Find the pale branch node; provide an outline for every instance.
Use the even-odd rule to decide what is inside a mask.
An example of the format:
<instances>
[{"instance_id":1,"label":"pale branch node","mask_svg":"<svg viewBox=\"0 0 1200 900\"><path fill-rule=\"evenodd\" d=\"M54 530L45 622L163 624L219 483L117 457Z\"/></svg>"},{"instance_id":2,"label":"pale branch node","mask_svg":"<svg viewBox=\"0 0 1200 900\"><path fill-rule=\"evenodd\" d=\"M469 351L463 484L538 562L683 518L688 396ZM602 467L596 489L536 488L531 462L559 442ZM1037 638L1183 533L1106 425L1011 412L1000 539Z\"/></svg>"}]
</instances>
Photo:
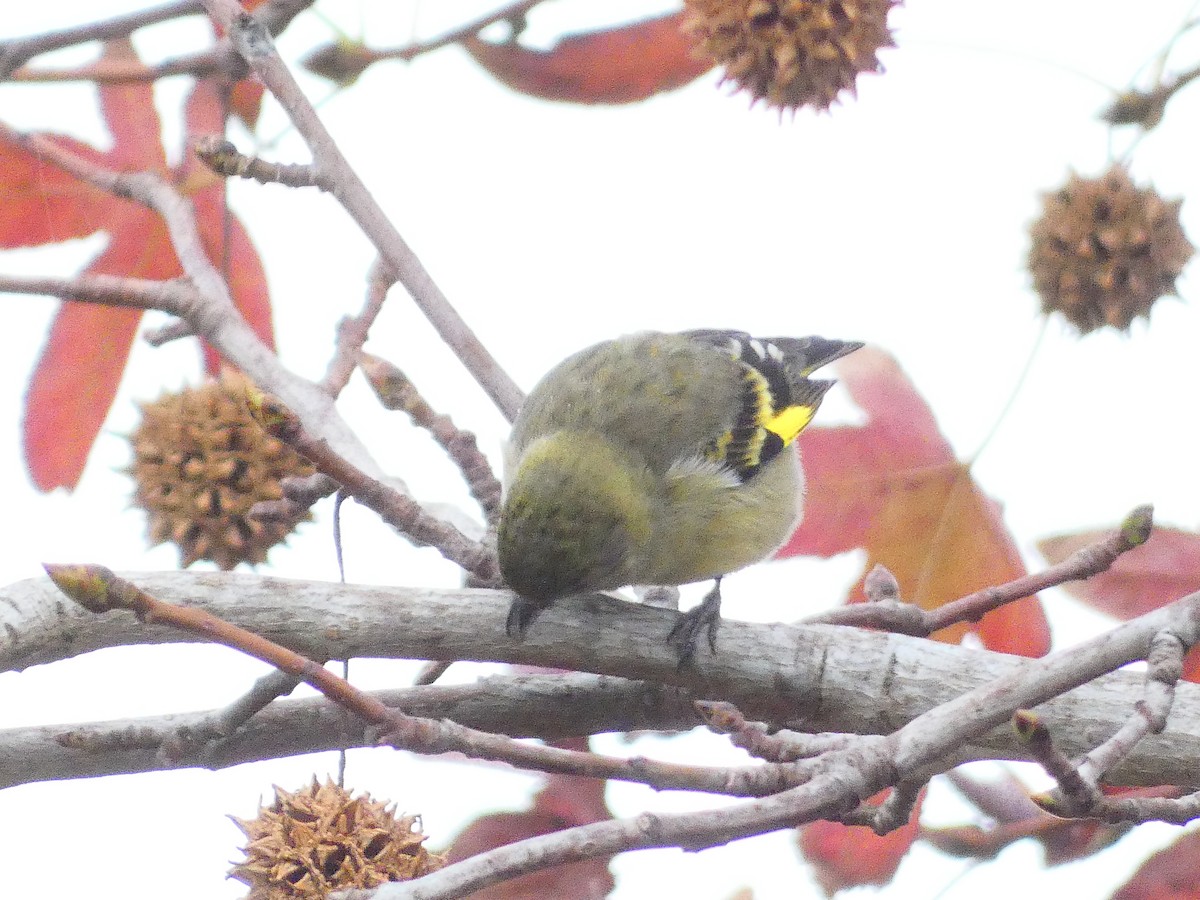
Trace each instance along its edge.
<instances>
[{"instance_id":1,"label":"pale branch node","mask_svg":"<svg viewBox=\"0 0 1200 900\"><path fill-rule=\"evenodd\" d=\"M168 290L159 297L179 299L180 307L166 310L175 313L229 361L254 381L257 387L279 398L305 422L314 435L328 441L332 449L377 479L386 476L337 411L330 396L319 387L287 370L273 351L263 343L237 309L225 281L209 259L200 238L192 203L156 173L111 171L77 155L44 135L22 133L0 122L0 135L54 166L114 196L140 203L161 216L191 288ZM111 282L95 281L99 276L88 276L88 284L110 286Z\"/></svg>"},{"instance_id":2,"label":"pale branch node","mask_svg":"<svg viewBox=\"0 0 1200 900\"><path fill-rule=\"evenodd\" d=\"M359 366L385 409L404 411L415 425L426 430L443 449L459 470L472 496L482 509L489 524L497 523L500 515L502 487L495 475L486 456L480 451L474 433L457 428L450 416L437 413L427 402L404 372L385 359L364 352L359 354Z\"/></svg>"},{"instance_id":3,"label":"pale branch node","mask_svg":"<svg viewBox=\"0 0 1200 900\"><path fill-rule=\"evenodd\" d=\"M311 165L274 163L240 153L234 144L220 135L207 135L198 139L194 146L195 155L214 172L224 177L237 177L254 180L262 184L275 183L290 187L316 187L324 191L330 191L331 187Z\"/></svg>"},{"instance_id":4,"label":"pale branch node","mask_svg":"<svg viewBox=\"0 0 1200 900\"><path fill-rule=\"evenodd\" d=\"M504 735L477 730L449 721L409 715L381 703L314 661L200 610L164 603L129 581L100 566L46 565L47 573L62 592L95 614L121 609L133 612L142 622L163 624L204 637L243 652L301 680L365 721L380 737L378 743L424 754L459 752L474 758L505 762L518 767L547 772L645 783L665 788L751 796L771 795L796 783L791 768L780 766L711 767L669 763L639 757L628 759L519 741Z\"/></svg>"},{"instance_id":5,"label":"pale branch node","mask_svg":"<svg viewBox=\"0 0 1200 900\"><path fill-rule=\"evenodd\" d=\"M920 779L898 783L883 801L877 804L865 802L840 819L842 824L869 827L880 835L884 835L908 823L922 792L928 781Z\"/></svg>"},{"instance_id":6,"label":"pale branch node","mask_svg":"<svg viewBox=\"0 0 1200 900\"><path fill-rule=\"evenodd\" d=\"M344 388L358 365L359 355L369 336L370 330L381 311L392 286L396 283L396 277L382 261L377 259L371 267L367 280L367 295L361 312L356 316L348 316L341 319L337 325L336 349L321 384L333 396L338 396Z\"/></svg>"},{"instance_id":7,"label":"pale branch node","mask_svg":"<svg viewBox=\"0 0 1200 900\"><path fill-rule=\"evenodd\" d=\"M275 399L263 394L248 398L252 416L271 435L286 443L313 464L319 472L336 481L343 490L361 504L371 509L392 526L419 545L436 547L445 558L459 565L474 577L492 586L498 586L501 580L496 555L483 544L468 537L452 524L429 513L415 500L384 481L371 477L331 450L327 442L309 434L295 415Z\"/></svg>"},{"instance_id":8,"label":"pale branch node","mask_svg":"<svg viewBox=\"0 0 1200 900\"><path fill-rule=\"evenodd\" d=\"M174 768L190 758L205 761L218 757L241 727L278 698L288 695L301 682L298 676L275 670L258 680L248 692L224 708L194 719L163 736L157 756L169 767Z\"/></svg>"},{"instance_id":9,"label":"pale branch node","mask_svg":"<svg viewBox=\"0 0 1200 900\"><path fill-rule=\"evenodd\" d=\"M766 724L748 721L743 714L734 704L723 701L704 701L695 703L697 712L708 728L718 734L727 735L733 745L743 749L752 756L771 762L790 762L815 756L835 747L846 747L846 742L826 742L814 751L810 740L816 736L784 731L769 733ZM840 735L848 741L858 736Z\"/></svg>"},{"instance_id":10,"label":"pale branch node","mask_svg":"<svg viewBox=\"0 0 1200 900\"><path fill-rule=\"evenodd\" d=\"M864 578L864 593L867 601L872 603L885 602L901 602L900 590L898 582L894 575L883 564L876 564Z\"/></svg>"},{"instance_id":11,"label":"pale branch node","mask_svg":"<svg viewBox=\"0 0 1200 900\"><path fill-rule=\"evenodd\" d=\"M142 339L149 345L153 347L160 347L177 340L194 336L195 332L187 321L180 319L176 319L160 327L147 329L142 335Z\"/></svg>"},{"instance_id":12,"label":"pale branch node","mask_svg":"<svg viewBox=\"0 0 1200 900\"><path fill-rule=\"evenodd\" d=\"M213 742L214 731L225 732L241 715L234 705L225 709L104 721L0 730L0 789L26 783L197 766L212 769L315 752L375 746L364 721L323 697L275 700L230 732L227 739ZM370 693L384 705L430 719L449 719L477 730L551 741L609 731L688 730L696 725L692 695L682 688L607 676L567 673L530 675L492 675L469 684L404 688ZM180 754L164 754L160 748L169 745Z\"/></svg>"},{"instance_id":13,"label":"pale branch node","mask_svg":"<svg viewBox=\"0 0 1200 900\"><path fill-rule=\"evenodd\" d=\"M387 884L371 891L347 892L338 896L381 900L454 898L531 871L635 849L672 846L695 850L821 818L841 819L858 805L858 798L873 795L885 787L919 782L927 769L957 747L976 740L1002 722L1084 684L1148 654L1152 638L1164 629L1174 629L1186 646L1200 638L1200 592L1124 624L1095 639L1028 664L929 710L886 736L857 742L843 750L831 750L805 771L809 778L796 786L770 796L700 813L643 815L630 819L605 821L519 841L479 854L413 882ZM1037 734L1040 725L1033 720L1029 731L1044 757L1055 755Z\"/></svg>"},{"instance_id":14,"label":"pale branch node","mask_svg":"<svg viewBox=\"0 0 1200 900\"><path fill-rule=\"evenodd\" d=\"M318 177L332 185L332 193L373 244L385 262L446 343L506 417L513 420L524 395L455 310L340 151L273 45L269 32L254 15L247 14L235 0L203 0L211 18L230 33L233 44L265 86L274 95L309 148Z\"/></svg>"},{"instance_id":15,"label":"pale branch node","mask_svg":"<svg viewBox=\"0 0 1200 900\"><path fill-rule=\"evenodd\" d=\"M891 574L878 565L866 577L875 596L867 595L873 602L846 606L801 620L801 624L834 624L876 628L916 636L927 636L953 624L977 621L994 609L1072 580L1085 579L1108 569L1120 555L1143 544L1150 536L1153 523L1153 508L1149 504L1135 508L1111 534L1041 572L1019 578L1001 586L992 586L927 611L911 603L904 602L885 580Z\"/></svg>"}]
</instances>

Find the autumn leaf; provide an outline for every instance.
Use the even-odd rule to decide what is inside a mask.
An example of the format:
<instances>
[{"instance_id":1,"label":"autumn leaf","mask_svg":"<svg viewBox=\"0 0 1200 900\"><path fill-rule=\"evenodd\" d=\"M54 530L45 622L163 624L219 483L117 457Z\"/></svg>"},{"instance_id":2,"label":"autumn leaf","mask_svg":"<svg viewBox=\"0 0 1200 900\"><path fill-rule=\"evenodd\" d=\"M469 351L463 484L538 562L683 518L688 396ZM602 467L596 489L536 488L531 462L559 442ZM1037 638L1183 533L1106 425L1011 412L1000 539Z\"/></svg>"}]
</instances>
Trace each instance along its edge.
<instances>
[{"instance_id":1,"label":"autumn leaf","mask_svg":"<svg viewBox=\"0 0 1200 900\"><path fill-rule=\"evenodd\" d=\"M928 407L894 359L879 349L866 347L838 362L838 375L868 419L865 425L807 429L799 439L807 486L803 521L778 556L813 555L825 557L863 547L868 553L863 575L880 563L896 576L904 599L929 610L983 588L1005 583L1027 573L997 503L986 496L975 482L967 465L957 459ZM954 625L932 635L939 640L957 643L967 631L974 631L988 649L1035 657L1049 650L1049 629L1039 600L1033 596L997 609L978 622ZM864 600L862 578L851 592L851 603Z\"/></svg>"},{"instance_id":2,"label":"autumn leaf","mask_svg":"<svg viewBox=\"0 0 1200 900\"><path fill-rule=\"evenodd\" d=\"M1118 557L1108 569L1085 580L1070 582L1062 586L1066 591L1087 605L1121 620L1128 620L1144 614L1193 592L1200 579L1200 533L1156 525L1148 540L1142 545ZM1077 551L1106 537L1110 531L1088 531L1049 537L1038 542L1038 549L1050 564L1058 563ZM1184 678L1191 681L1200 681L1200 649L1193 648L1185 658Z\"/></svg>"},{"instance_id":3,"label":"autumn leaf","mask_svg":"<svg viewBox=\"0 0 1200 900\"><path fill-rule=\"evenodd\" d=\"M1188 898L1200 898L1200 867L1196 864L1200 855L1200 833L1194 830L1183 834L1170 845L1147 859L1130 880L1112 895L1112 900L1184 900Z\"/></svg>"},{"instance_id":4,"label":"autumn leaf","mask_svg":"<svg viewBox=\"0 0 1200 900\"><path fill-rule=\"evenodd\" d=\"M711 69L712 62L693 57L690 40L682 33L683 11L607 29L565 37L548 51L529 49L514 42L493 44L472 36L461 43L473 58L499 80L517 91L545 99L587 104L596 103L614 104L636 102L660 92L679 88Z\"/></svg>"},{"instance_id":5,"label":"autumn leaf","mask_svg":"<svg viewBox=\"0 0 1200 900\"><path fill-rule=\"evenodd\" d=\"M41 490L76 487L92 445L115 397L142 315L141 311L67 301L60 307L32 375L25 400L24 437L25 458L34 482ZM165 280L184 275L163 220L143 205L102 192L18 145L0 140L0 191L6 200L6 215L0 230L1 247L26 247L106 232L109 243L83 273ZM262 340L273 345L269 298L261 262L241 224L225 209L223 184L214 174L201 170L189 151L175 169L168 168L151 86L143 83L105 84L99 88L100 108L113 139L113 149L103 153L71 139L53 136L55 142L92 166L114 171L152 172L175 185L193 204L202 241L211 260L228 279L235 303ZM223 106L211 82L199 82L188 100L187 123L192 133L223 131ZM120 59L134 55L128 40L106 43L105 58ZM218 365L217 354L206 347L206 366L211 373Z\"/></svg>"},{"instance_id":6,"label":"autumn leaf","mask_svg":"<svg viewBox=\"0 0 1200 900\"><path fill-rule=\"evenodd\" d=\"M449 863L454 863L494 848L518 841L612 818L604 799L605 784L604 780L562 775L550 775L546 781L546 786L535 798L532 808L523 812L502 812L479 817L458 836L447 852ZM473 900L601 900L611 892L615 883L608 869L608 858L599 858L561 865L505 881L468 895ZM587 748L587 739L581 738L555 743L560 746L583 750Z\"/></svg>"},{"instance_id":7,"label":"autumn leaf","mask_svg":"<svg viewBox=\"0 0 1200 900\"><path fill-rule=\"evenodd\" d=\"M885 835L879 835L869 828L822 820L800 827L798 837L798 843L802 856L813 866L815 878L829 897L845 888L863 885L884 885L891 881L901 862L918 835L920 810L924 797L923 791L907 823ZM889 795L890 789L871 798L871 802L879 803Z\"/></svg>"}]
</instances>

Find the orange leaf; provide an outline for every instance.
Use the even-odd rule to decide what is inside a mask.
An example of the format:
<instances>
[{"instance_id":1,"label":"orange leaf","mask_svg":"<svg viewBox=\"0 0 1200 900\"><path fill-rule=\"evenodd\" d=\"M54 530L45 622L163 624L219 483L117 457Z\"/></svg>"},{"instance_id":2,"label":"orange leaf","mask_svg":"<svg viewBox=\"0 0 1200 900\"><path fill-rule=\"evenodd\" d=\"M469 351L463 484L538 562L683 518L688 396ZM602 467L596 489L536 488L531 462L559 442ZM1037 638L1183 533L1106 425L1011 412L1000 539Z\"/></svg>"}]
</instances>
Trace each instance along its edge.
<instances>
[{"instance_id":1,"label":"orange leaf","mask_svg":"<svg viewBox=\"0 0 1200 900\"><path fill-rule=\"evenodd\" d=\"M1200 855L1200 832L1193 831L1182 834L1169 846L1148 858L1130 880L1112 895L1112 900L1198 900L1200 896L1200 867L1196 864Z\"/></svg>"},{"instance_id":2,"label":"orange leaf","mask_svg":"<svg viewBox=\"0 0 1200 900\"><path fill-rule=\"evenodd\" d=\"M824 820L811 823L799 829L798 841L801 854L813 866L815 878L829 896L845 888L862 885L884 885L891 881L901 862L918 835L920 810L924 797L924 791L906 824L881 837L868 827L849 826ZM879 803L890 793L890 789L872 797L872 802Z\"/></svg>"},{"instance_id":3,"label":"orange leaf","mask_svg":"<svg viewBox=\"0 0 1200 900\"><path fill-rule=\"evenodd\" d=\"M974 591L1025 575L1026 570L996 503L985 496L938 429L931 411L892 357L870 346L838 362L838 372L855 401L869 417L865 427L809 428L799 439L807 484L804 521L778 555L831 555L860 547L868 550L864 573L881 563L897 577L903 598L930 610ZM975 631L985 646L998 651L1033 656L1045 654L1049 647L1049 628L1037 597L1006 605L984 617L980 623L951 626L933 637L956 643L967 630ZM861 579L851 594L852 603L863 599Z\"/></svg>"},{"instance_id":4,"label":"orange leaf","mask_svg":"<svg viewBox=\"0 0 1200 900\"><path fill-rule=\"evenodd\" d=\"M255 128L261 109L264 88L261 82L248 79L243 79L234 83L230 96L230 109L251 131Z\"/></svg>"},{"instance_id":5,"label":"orange leaf","mask_svg":"<svg viewBox=\"0 0 1200 900\"><path fill-rule=\"evenodd\" d=\"M690 40L682 33L683 11L609 29L565 37L547 52L525 48L516 43L493 44L471 36L461 43L474 59L499 80L515 90L541 98L580 103L627 103L642 100L656 93L680 87L710 70L711 62L693 57Z\"/></svg>"}]
</instances>

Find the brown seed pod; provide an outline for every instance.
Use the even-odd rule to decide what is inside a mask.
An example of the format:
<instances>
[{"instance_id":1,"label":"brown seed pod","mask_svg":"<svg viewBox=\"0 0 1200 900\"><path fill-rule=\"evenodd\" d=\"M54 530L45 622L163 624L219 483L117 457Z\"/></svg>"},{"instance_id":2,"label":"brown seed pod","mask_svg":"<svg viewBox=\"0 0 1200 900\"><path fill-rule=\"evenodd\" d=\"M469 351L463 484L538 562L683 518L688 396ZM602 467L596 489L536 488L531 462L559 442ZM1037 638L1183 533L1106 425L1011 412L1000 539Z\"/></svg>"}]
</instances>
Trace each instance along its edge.
<instances>
[{"instance_id":1,"label":"brown seed pod","mask_svg":"<svg viewBox=\"0 0 1200 900\"><path fill-rule=\"evenodd\" d=\"M251 417L245 397L249 383L242 375L226 373L217 381L161 396L158 400L142 405L142 421L130 437L134 458L129 470L136 484L133 503L148 512L148 536L152 545L170 541L179 547L184 568L201 559L211 560L223 569L231 569L241 562L262 563L271 547L283 541L296 525L312 516L288 521L266 521L249 517L250 509L259 501L280 499L284 477L312 475L314 467L290 448L267 434Z\"/></svg>"},{"instance_id":2,"label":"brown seed pod","mask_svg":"<svg viewBox=\"0 0 1200 900\"><path fill-rule=\"evenodd\" d=\"M725 78L771 106L792 110L805 106L828 109L843 90L853 93L859 73L882 71L876 51L894 45L886 16L898 0L684 0L689 17L686 28L696 41L697 52L724 66Z\"/></svg>"},{"instance_id":3,"label":"brown seed pod","mask_svg":"<svg viewBox=\"0 0 1200 900\"><path fill-rule=\"evenodd\" d=\"M1146 316L1159 297L1175 293L1176 281L1195 251L1180 225L1181 200L1165 200L1152 188L1137 188L1125 167L1117 164L1098 178L1086 178L1073 174L1061 188L1045 195L1042 215L1032 225L1028 266L1045 313L1060 312L1084 334L1105 325L1126 331L1137 316Z\"/></svg>"},{"instance_id":4,"label":"brown seed pod","mask_svg":"<svg viewBox=\"0 0 1200 900\"><path fill-rule=\"evenodd\" d=\"M444 857L426 851L418 816L395 816L394 807L371 799L369 795L351 796L350 792L328 780L320 785L314 777L312 784L291 794L276 786L274 804L261 808L257 817L248 821L233 817L247 838L244 861L233 866L229 875L251 886L246 900L319 900L338 890L375 887L386 882L412 880L444 866Z\"/></svg>"}]
</instances>

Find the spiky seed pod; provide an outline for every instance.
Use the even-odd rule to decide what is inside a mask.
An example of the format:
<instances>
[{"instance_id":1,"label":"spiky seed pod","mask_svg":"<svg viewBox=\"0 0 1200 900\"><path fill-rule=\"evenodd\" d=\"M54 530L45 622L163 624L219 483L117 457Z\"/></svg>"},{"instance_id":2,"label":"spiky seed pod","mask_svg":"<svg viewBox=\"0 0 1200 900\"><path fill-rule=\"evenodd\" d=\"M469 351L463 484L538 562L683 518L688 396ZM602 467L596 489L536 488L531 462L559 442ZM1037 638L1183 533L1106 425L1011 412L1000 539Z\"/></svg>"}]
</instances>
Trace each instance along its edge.
<instances>
[{"instance_id":1,"label":"spiky seed pod","mask_svg":"<svg viewBox=\"0 0 1200 900\"><path fill-rule=\"evenodd\" d=\"M177 544L184 568L201 559L211 560L223 569L231 569L240 562L263 563L270 548L282 541L308 515L289 521L266 521L249 518L249 510L259 501L280 499L284 477L312 475L313 466L278 440L266 434L250 415L246 394L249 383L243 376L228 371L217 381L176 393L167 393L155 401L142 404L142 420L130 437L134 458L129 470L136 484L133 502L148 513L148 537L153 546L167 541Z\"/></svg>"},{"instance_id":2,"label":"spiky seed pod","mask_svg":"<svg viewBox=\"0 0 1200 900\"><path fill-rule=\"evenodd\" d=\"M1136 316L1146 316L1159 297L1175 293L1176 280L1195 251L1180 225L1181 200L1166 200L1151 188L1137 188L1125 167L1117 164L1099 178L1084 178L1074 173L1062 188L1045 195L1043 213L1032 225L1028 265L1045 313L1060 311L1082 334L1106 325L1126 331Z\"/></svg>"},{"instance_id":3,"label":"spiky seed pod","mask_svg":"<svg viewBox=\"0 0 1200 900\"><path fill-rule=\"evenodd\" d=\"M318 900L337 890L375 887L386 882L412 880L444 866L444 857L426 851L418 817L395 815L394 807L371 799L369 795L356 796L329 781L322 785L314 778L312 784L293 793L275 787L275 802L249 821L232 817L247 837L246 860L233 866L230 875L251 887L246 900Z\"/></svg>"},{"instance_id":4,"label":"spiky seed pod","mask_svg":"<svg viewBox=\"0 0 1200 900\"><path fill-rule=\"evenodd\" d=\"M876 51L894 45L887 23L888 12L899 0L684 0L689 19L686 26L696 43L698 52L723 66L725 78L769 105L792 111L804 105L826 110L844 89L853 93L859 73L882 71Z\"/></svg>"}]
</instances>

